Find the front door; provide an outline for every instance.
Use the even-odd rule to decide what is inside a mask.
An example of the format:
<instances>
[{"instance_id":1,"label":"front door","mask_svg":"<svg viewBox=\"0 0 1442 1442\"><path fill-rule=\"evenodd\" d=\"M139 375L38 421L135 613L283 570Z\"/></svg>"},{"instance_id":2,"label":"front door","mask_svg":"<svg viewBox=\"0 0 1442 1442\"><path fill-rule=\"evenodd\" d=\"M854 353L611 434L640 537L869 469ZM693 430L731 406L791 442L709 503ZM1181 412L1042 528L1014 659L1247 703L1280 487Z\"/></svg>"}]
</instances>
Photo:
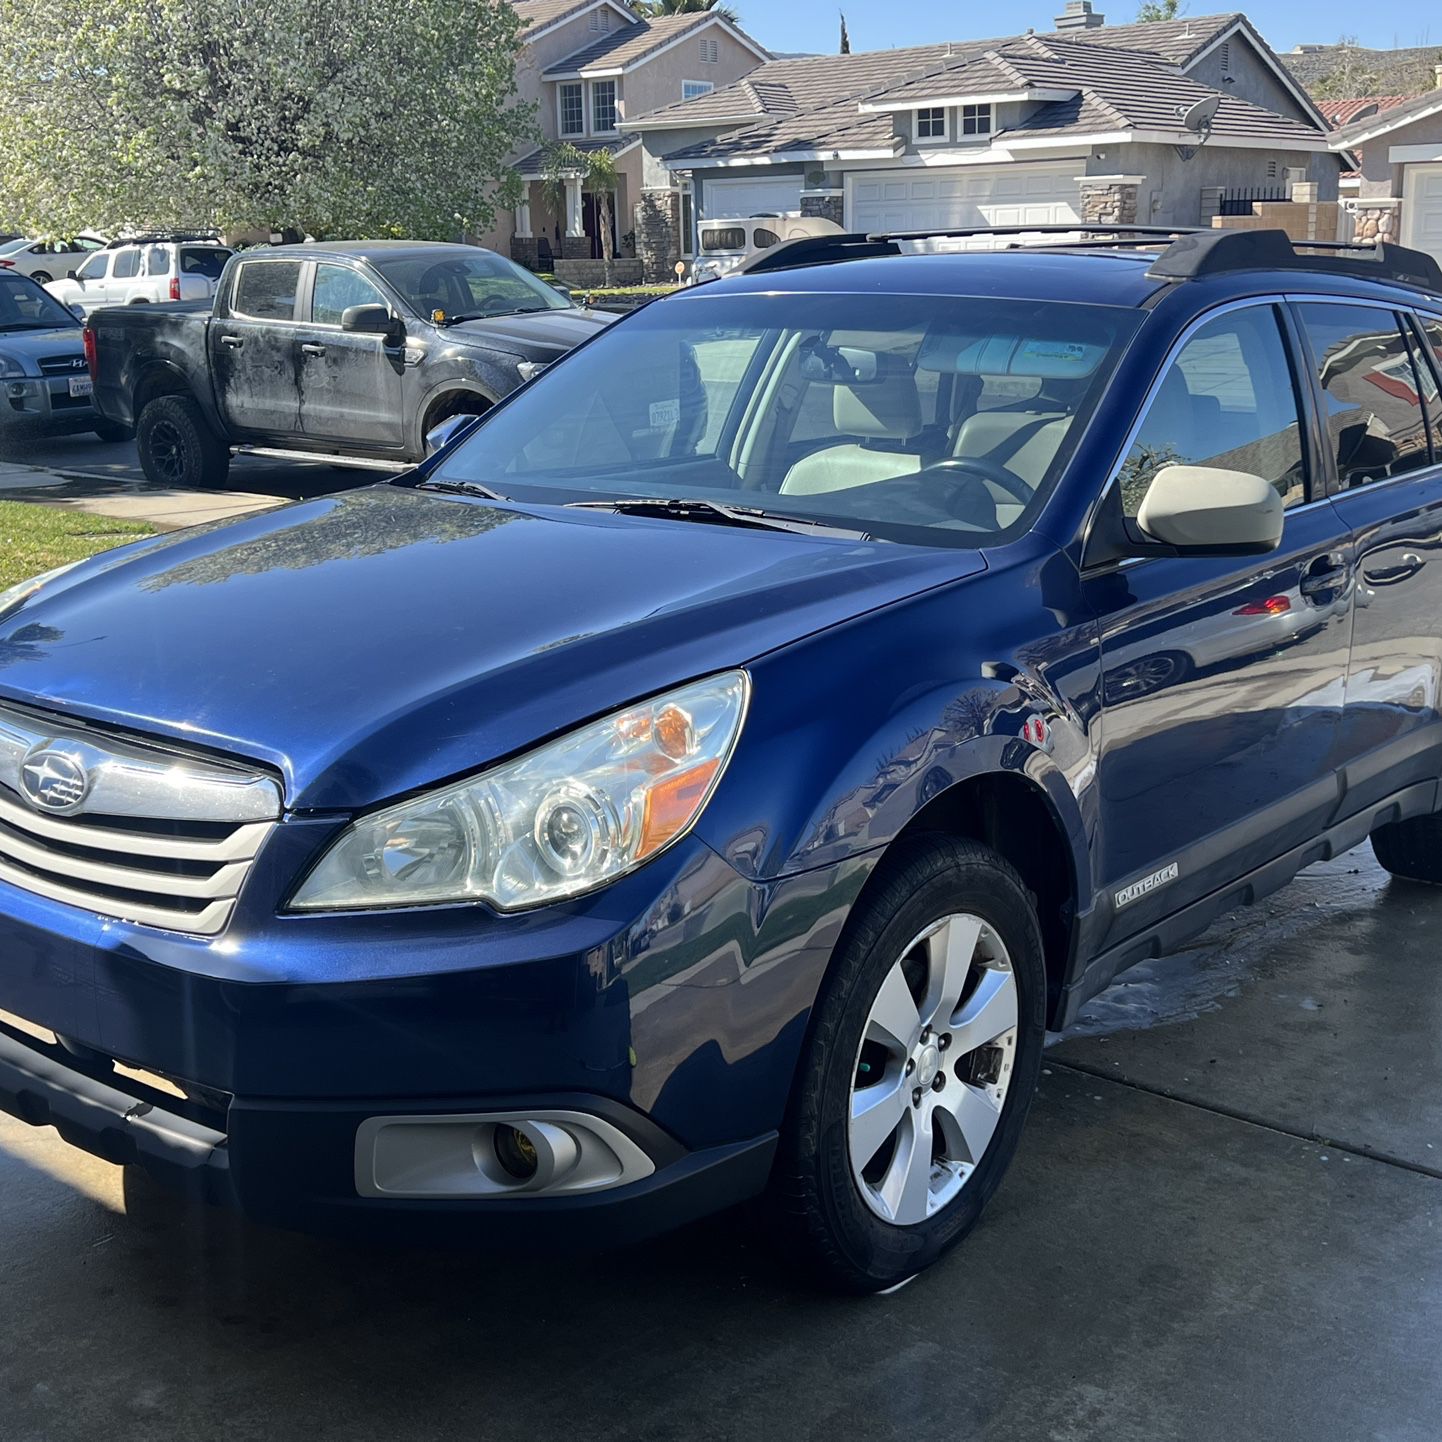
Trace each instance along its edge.
<instances>
[{"instance_id":1,"label":"front door","mask_svg":"<svg viewBox=\"0 0 1442 1442\"><path fill-rule=\"evenodd\" d=\"M1339 486L1335 506L1352 533L1357 556L1357 586L1353 643L1344 717L1346 762L1344 814L1360 811L1411 784L1434 782L1442 771L1442 727L1438 710L1442 673L1442 479L1437 385L1411 319L1380 307L1309 302L1295 307L1317 373L1329 450ZM1442 322L1427 319L1423 324L1429 347L1442 345Z\"/></svg>"},{"instance_id":2,"label":"front door","mask_svg":"<svg viewBox=\"0 0 1442 1442\"><path fill-rule=\"evenodd\" d=\"M395 309L377 287L357 269L338 263L321 262L316 265L308 316L296 333L301 381L301 429L307 441L345 442L351 447L384 450L399 449L404 443L402 396L406 342L394 343L379 335L348 332L341 329L343 312L356 305L384 305Z\"/></svg>"},{"instance_id":3,"label":"front door","mask_svg":"<svg viewBox=\"0 0 1442 1442\"><path fill-rule=\"evenodd\" d=\"M258 259L242 261L232 282L224 316L215 316L209 327L212 366L218 404L231 431L254 438L294 439L299 431L299 357L296 350L296 314L303 264L300 260Z\"/></svg>"},{"instance_id":4,"label":"front door","mask_svg":"<svg viewBox=\"0 0 1442 1442\"><path fill-rule=\"evenodd\" d=\"M1325 496L1304 440L1302 395L1277 306L1257 303L1222 311L1191 333L1163 374L1118 477L1123 511L1132 525L1151 481L1168 464L1190 464L1259 474L1276 486L1285 504L1282 544L1268 555L1229 558L1159 557L1136 560L1086 583L1100 622L1103 709L1099 763L1099 879L1112 912L1109 941L1119 941L1311 838L1325 827L1337 807L1339 738L1351 628L1351 553L1347 527Z\"/></svg>"}]
</instances>

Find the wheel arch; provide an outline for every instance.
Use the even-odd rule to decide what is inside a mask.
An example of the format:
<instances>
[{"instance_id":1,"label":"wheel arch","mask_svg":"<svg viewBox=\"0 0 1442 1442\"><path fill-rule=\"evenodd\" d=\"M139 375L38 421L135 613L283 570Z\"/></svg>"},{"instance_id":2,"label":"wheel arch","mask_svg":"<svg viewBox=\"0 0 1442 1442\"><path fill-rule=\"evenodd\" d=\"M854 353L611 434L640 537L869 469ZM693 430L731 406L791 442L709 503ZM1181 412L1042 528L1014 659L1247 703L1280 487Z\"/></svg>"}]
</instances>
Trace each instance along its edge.
<instances>
[{"instance_id":1,"label":"wheel arch","mask_svg":"<svg viewBox=\"0 0 1442 1442\"><path fill-rule=\"evenodd\" d=\"M495 405L499 398L480 384L469 380L453 379L440 384L425 397L418 411L418 427L416 442L423 449L426 436L433 427L453 415L462 414L483 414ZM481 401L479 408L472 408L475 401Z\"/></svg>"}]
</instances>

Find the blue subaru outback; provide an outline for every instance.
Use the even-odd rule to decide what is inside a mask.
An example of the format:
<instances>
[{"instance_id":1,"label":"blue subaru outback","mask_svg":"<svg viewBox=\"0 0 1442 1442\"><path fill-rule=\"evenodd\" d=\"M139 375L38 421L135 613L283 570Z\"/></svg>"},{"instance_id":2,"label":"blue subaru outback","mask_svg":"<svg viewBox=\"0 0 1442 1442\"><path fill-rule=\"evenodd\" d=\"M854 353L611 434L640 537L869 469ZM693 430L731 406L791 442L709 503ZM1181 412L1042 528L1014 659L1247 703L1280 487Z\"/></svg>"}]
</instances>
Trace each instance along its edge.
<instances>
[{"instance_id":1,"label":"blue subaru outback","mask_svg":"<svg viewBox=\"0 0 1442 1442\"><path fill-rule=\"evenodd\" d=\"M858 1291L887 1288L932 1262L973 1227L1016 1150L1045 1039L1119 972L1367 837L1390 872L1442 881L1442 274L1430 258L1398 249L1296 251L1282 234L1124 232L988 253L908 254L907 238L829 237L770 252L748 274L650 306L588 342L400 479L226 524L149 539L13 589L0 610L0 1106L107 1159L134 1164L277 1225L425 1238L625 1241L759 1195L831 1282Z\"/></svg>"}]
</instances>

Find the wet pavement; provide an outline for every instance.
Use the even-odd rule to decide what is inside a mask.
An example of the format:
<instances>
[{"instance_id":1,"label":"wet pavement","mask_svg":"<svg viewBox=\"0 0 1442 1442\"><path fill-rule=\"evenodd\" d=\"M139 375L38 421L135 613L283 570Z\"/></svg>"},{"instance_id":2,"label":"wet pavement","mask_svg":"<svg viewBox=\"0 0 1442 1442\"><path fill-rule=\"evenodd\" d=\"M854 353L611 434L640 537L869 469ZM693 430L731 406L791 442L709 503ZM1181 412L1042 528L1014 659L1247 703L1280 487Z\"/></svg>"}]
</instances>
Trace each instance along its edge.
<instances>
[{"instance_id":1,"label":"wet pavement","mask_svg":"<svg viewBox=\"0 0 1442 1442\"><path fill-rule=\"evenodd\" d=\"M962 1249L896 1295L857 1302L817 1296L800 1287L743 1215L724 1217L627 1253L579 1258L367 1250L252 1228L219 1212L189 1209L135 1176L66 1149L54 1136L0 1116L0 1439L31 1439L574 1438L586 1441L955 1437L1017 1442L1162 1442L1230 1438L1435 1442L1442 1433L1442 1167L1433 1146L1442 1146L1442 892L1388 881L1366 849L1308 872L1279 896L1224 920L1182 953L1126 975L1051 1049L1022 1153L982 1224Z\"/></svg>"}]
</instances>

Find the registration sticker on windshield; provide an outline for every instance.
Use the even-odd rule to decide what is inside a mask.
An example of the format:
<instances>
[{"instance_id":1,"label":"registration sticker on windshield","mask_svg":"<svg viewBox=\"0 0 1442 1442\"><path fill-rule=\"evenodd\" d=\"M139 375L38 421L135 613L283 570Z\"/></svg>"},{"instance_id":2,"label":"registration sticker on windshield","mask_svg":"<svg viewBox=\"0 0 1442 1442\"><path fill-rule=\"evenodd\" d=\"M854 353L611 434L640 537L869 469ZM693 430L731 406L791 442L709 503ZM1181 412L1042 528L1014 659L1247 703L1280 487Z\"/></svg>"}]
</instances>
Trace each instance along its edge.
<instances>
[{"instance_id":1,"label":"registration sticker on windshield","mask_svg":"<svg viewBox=\"0 0 1442 1442\"><path fill-rule=\"evenodd\" d=\"M649 424L651 429L660 430L678 425L680 413L680 402L678 398L672 400L652 402L649 407Z\"/></svg>"}]
</instances>

